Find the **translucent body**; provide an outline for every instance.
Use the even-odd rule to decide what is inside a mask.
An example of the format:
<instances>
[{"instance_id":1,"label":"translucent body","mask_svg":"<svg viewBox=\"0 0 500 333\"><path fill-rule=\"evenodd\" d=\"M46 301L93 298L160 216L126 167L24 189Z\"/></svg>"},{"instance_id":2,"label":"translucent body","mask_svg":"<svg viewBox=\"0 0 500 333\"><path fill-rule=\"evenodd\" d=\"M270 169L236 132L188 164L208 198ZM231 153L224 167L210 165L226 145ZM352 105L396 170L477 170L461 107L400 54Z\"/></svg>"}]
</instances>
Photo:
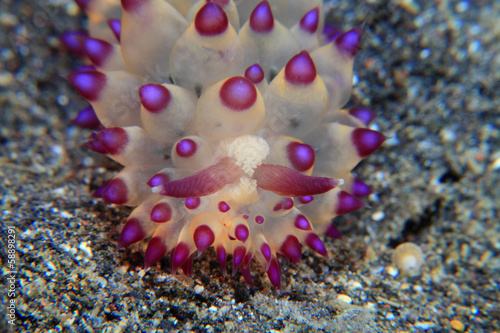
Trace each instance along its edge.
<instances>
[{"instance_id":1,"label":"translucent body","mask_svg":"<svg viewBox=\"0 0 500 333\"><path fill-rule=\"evenodd\" d=\"M128 11L124 10L122 19L121 38L122 53L126 64L131 71L139 75L147 77L149 82L164 83L168 79L169 67L169 56L175 42L183 31L187 28L188 24L187 20L173 7L168 3L162 0L147 0L139 8L135 8Z\"/></svg>"},{"instance_id":2,"label":"translucent body","mask_svg":"<svg viewBox=\"0 0 500 333\"><path fill-rule=\"evenodd\" d=\"M245 68L257 62L264 71L265 75L268 80L272 79L284 66L291 57L300 51L299 44L288 29L275 19L272 28L268 31L255 31L250 25L249 20L243 25L239 32L239 37L241 41L245 55ZM273 20L270 16L268 20Z\"/></svg>"},{"instance_id":3,"label":"translucent body","mask_svg":"<svg viewBox=\"0 0 500 333\"><path fill-rule=\"evenodd\" d=\"M213 246L225 274L227 260L233 260L233 270L240 270L247 281L252 284L248 266L253 258L263 265L273 286L280 288L280 266L277 253L287 256L294 263L300 261L303 243L325 258L329 253L316 233L328 232L331 218L361 208L364 204L353 195L365 196L371 191L348 173L360 160L375 151L386 138L381 134L364 128L372 116L363 110L343 111L338 109L350 98L353 58L359 44L360 31L353 29L336 42L319 46L324 19L320 1L219 1L209 2L148 0L144 1L122 0L123 10L120 48L124 58L125 69L120 71L95 71L70 74L69 80L91 103L100 122L106 128L93 135L85 147L108 155L126 167L112 180L94 193L108 202L136 206L122 230L119 245L126 246L144 239L149 239L144 261L147 268L171 252L172 273L179 268L190 275L193 255ZM107 47L95 47L94 61L105 57ZM264 10L261 16L251 16L257 6ZM304 16L312 10L314 20ZM94 9L88 10L93 15L100 15Z\"/></svg>"}]
</instances>

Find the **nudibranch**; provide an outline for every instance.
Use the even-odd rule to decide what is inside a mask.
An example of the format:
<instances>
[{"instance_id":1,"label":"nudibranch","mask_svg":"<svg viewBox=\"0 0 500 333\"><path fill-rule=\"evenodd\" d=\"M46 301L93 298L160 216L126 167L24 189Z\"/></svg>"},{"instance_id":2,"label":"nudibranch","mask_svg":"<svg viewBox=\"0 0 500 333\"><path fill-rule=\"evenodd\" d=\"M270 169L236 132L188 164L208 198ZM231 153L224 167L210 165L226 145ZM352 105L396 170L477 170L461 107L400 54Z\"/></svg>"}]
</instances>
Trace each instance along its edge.
<instances>
[{"instance_id":1,"label":"nudibranch","mask_svg":"<svg viewBox=\"0 0 500 333\"><path fill-rule=\"evenodd\" d=\"M325 13L321 1L281 0L258 1L208 0L77 0L77 4L88 14L89 32L68 32L60 38L66 46L89 62L89 66L68 75L68 80L91 105L80 112L74 121L77 125L95 129L84 146L93 151L107 155L124 167L117 175L94 192L93 196L110 203L135 207L124 225L119 238L119 248L144 240L149 241L143 258L146 269L170 253L172 275L180 268L190 276L194 255L213 247L225 275L227 261L232 260L233 274L239 269L246 281L251 285L250 264L253 258L265 269L272 284L279 289L281 284L280 254L294 263L301 261L302 243L326 258L329 254L319 235L340 237L331 219L364 207L361 197L371 194L371 188L349 173L361 160L379 148L385 139L384 135L367 127L374 117L374 112L365 108L342 109L350 97L353 79L353 64L362 34L360 27L337 34L324 20Z\"/></svg>"}]
</instances>

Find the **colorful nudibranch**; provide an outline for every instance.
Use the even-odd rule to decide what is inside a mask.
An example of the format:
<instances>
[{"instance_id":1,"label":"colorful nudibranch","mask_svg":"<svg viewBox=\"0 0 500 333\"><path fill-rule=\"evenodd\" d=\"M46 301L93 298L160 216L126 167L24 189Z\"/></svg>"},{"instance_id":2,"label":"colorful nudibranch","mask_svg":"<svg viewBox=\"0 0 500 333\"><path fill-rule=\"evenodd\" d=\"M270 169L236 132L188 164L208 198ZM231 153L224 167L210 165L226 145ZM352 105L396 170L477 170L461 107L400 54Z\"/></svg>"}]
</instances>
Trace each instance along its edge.
<instances>
[{"instance_id":1,"label":"colorful nudibranch","mask_svg":"<svg viewBox=\"0 0 500 333\"><path fill-rule=\"evenodd\" d=\"M254 258L264 267L272 284L279 289L281 285L279 253L294 263L301 261L302 243L326 258L328 252L319 235L340 237L331 219L363 207L364 203L358 198L370 194L372 189L349 173L362 159L376 151L385 140L384 135L367 127L374 117L373 111L363 108L341 109L350 97L353 78L353 63L363 33L359 27L337 35L324 21L324 11L320 0L254 1L212 0L189 1L169 0L78 0L78 4L89 16L89 32L69 32L60 37L64 44L96 68L76 71L68 75L68 80L91 105L80 112L73 122L79 126L96 129L84 146L91 150L108 156L125 167L92 195L107 202L135 207L121 230L118 246L125 247L142 240L149 240L143 261L147 269L170 252L171 274L180 268L189 276L194 255L213 247L225 275L227 259L231 256L233 273L239 269L247 282L251 284L250 263Z\"/></svg>"}]
</instances>

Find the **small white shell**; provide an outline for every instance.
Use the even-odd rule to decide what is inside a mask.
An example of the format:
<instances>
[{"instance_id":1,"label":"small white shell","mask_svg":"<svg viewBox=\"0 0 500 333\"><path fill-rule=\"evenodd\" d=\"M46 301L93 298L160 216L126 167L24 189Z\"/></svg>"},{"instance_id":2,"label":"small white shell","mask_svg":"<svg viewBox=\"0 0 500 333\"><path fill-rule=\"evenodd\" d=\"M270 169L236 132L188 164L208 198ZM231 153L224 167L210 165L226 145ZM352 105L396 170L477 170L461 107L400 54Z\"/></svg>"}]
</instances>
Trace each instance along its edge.
<instances>
[{"instance_id":1,"label":"small white shell","mask_svg":"<svg viewBox=\"0 0 500 333\"><path fill-rule=\"evenodd\" d=\"M409 242L398 245L392 255L392 261L398 268L401 273L405 274L415 275L419 273L421 267L424 262L425 257L423 252L421 248L417 245Z\"/></svg>"}]
</instances>

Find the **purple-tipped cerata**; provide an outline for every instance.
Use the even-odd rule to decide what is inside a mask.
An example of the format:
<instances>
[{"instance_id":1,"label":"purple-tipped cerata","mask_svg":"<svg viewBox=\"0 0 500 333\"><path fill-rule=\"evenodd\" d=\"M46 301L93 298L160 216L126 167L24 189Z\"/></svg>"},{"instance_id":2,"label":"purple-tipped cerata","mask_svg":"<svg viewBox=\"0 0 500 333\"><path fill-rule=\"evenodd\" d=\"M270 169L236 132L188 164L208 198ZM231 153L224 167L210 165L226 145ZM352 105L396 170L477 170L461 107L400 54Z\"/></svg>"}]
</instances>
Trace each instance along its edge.
<instances>
[{"instance_id":1,"label":"purple-tipped cerata","mask_svg":"<svg viewBox=\"0 0 500 333\"><path fill-rule=\"evenodd\" d=\"M82 109L72 121L73 124L83 128L95 129L100 127L102 126L98 118L95 113L94 109L90 106L86 108Z\"/></svg>"},{"instance_id":2,"label":"purple-tipped cerata","mask_svg":"<svg viewBox=\"0 0 500 333\"><path fill-rule=\"evenodd\" d=\"M102 154L106 154L108 153L107 151L102 144L97 138L97 136L94 132L91 136L91 139L83 144L84 147L98 153Z\"/></svg>"},{"instance_id":3,"label":"purple-tipped cerata","mask_svg":"<svg viewBox=\"0 0 500 333\"><path fill-rule=\"evenodd\" d=\"M346 214L359 209L365 206L365 203L356 197L352 195L345 191L341 191L338 195L338 201L337 206L335 209L335 214L337 215L341 215Z\"/></svg>"},{"instance_id":4,"label":"purple-tipped cerata","mask_svg":"<svg viewBox=\"0 0 500 333\"><path fill-rule=\"evenodd\" d=\"M315 7L305 14L300 21L300 26L303 30L308 32L312 34L316 32L318 28L319 22L319 8Z\"/></svg>"},{"instance_id":5,"label":"purple-tipped cerata","mask_svg":"<svg viewBox=\"0 0 500 333\"><path fill-rule=\"evenodd\" d=\"M164 257L167 252L167 249L165 245L163 240L159 237L153 237L149 242L145 253L144 260L144 268L146 269L158 261L163 257Z\"/></svg>"},{"instance_id":6,"label":"purple-tipped cerata","mask_svg":"<svg viewBox=\"0 0 500 333\"><path fill-rule=\"evenodd\" d=\"M369 125L373 120L376 116L376 113L370 109L364 108L358 107L360 108L352 108L348 110L349 114L355 117L363 122L365 126Z\"/></svg>"},{"instance_id":7,"label":"purple-tipped cerata","mask_svg":"<svg viewBox=\"0 0 500 333\"><path fill-rule=\"evenodd\" d=\"M110 180L106 182L94 191L91 195L92 198L102 198L102 193L103 195L104 190L111 180Z\"/></svg>"},{"instance_id":8,"label":"purple-tipped cerata","mask_svg":"<svg viewBox=\"0 0 500 333\"><path fill-rule=\"evenodd\" d=\"M292 142L287 145L286 152L287 150L287 155L295 170L302 172L311 169L314 164L315 158L315 153L313 148L309 145L297 142Z\"/></svg>"},{"instance_id":9,"label":"purple-tipped cerata","mask_svg":"<svg viewBox=\"0 0 500 333\"><path fill-rule=\"evenodd\" d=\"M141 240L146 237L146 234L141 226L140 220L136 218L130 218L126 223L123 228L120 235L118 246L120 248L126 247Z\"/></svg>"},{"instance_id":10,"label":"purple-tipped cerata","mask_svg":"<svg viewBox=\"0 0 500 333\"><path fill-rule=\"evenodd\" d=\"M146 110L153 113L156 113L161 111L167 107L171 99L171 94L169 90L165 86L158 84L149 84L139 87L139 96L141 103Z\"/></svg>"},{"instance_id":11,"label":"purple-tipped cerata","mask_svg":"<svg viewBox=\"0 0 500 333\"><path fill-rule=\"evenodd\" d=\"M201 199L198 197L189 197L185 199L185 203L184 204L186 208L191 210L195 209L199 207L201 203Z\"/></svg>"},{"instance_id":12,"label":"purple-tipped cerata","mask_svg":"<svg viewBox=\"0 0 500 333\"><path fill-rule=\"evenodd\" d=\"M365 157L370 155L378 149L386 139L385 135L379 132L372 130L364 128L357 128L352 132L351 137L352 141L360 157Z\"/></svg>"},{"instance_id":13,"label":"purple-tipped cerata","mask_svg":"<svg viewBox=\"0 0 500 333\"><path fill-rule=\"evenodd\" d=\"M305 216L301 214L300 214L296 216L295 220L294 225L297 229L304 230L312 230L311 224Z\"/></svg>"},{"instance_id":14,"label":"purple-tipped cerata","mask_svg":"<svg viewBox=\"0 0 500 333\"><path fill-rule=\"evenodd\" d=\"M88 37L82 43L82 47L85 53L92 62L97 66L102 66L105 62L113 50L112 44L103 40Z\"/></svg>"},{"instance_id":15,"label":"purple-tipped cerata","mask_svg":"<svg viewBox=\"0 0 500 333\"><path fill-rule=\"evenodd\" d=\"M117 155L121 153L125 148L129 141L128 133L122 128L118 127L109 128L102 130L97 133L97 137L98 139L109 154L113 155Z\"/></svg>"},{"instance_id":16,"label":"purple-tipped cerata","mask_svg":"<svg viewBox=\"0 0 500 333\"><path fill-rule=\"evenodd\" d=\"M102 195L102 199L108 203L121 204L126 204L128 197L128 188L126 184L122 179L118 178L114 178L114 179L110 181L104 189Z\"/></svg>"},{"instance_id":17,"label":"purple-tipped cerata","mask_svg":"<svg viewBox=\"0 0 500 333\"><path fill-rule=\"evenodd\" d=\"M264 72L262 68L259 64L255 64L250 66L246 69L244 76L255 84L261 83L264 78Z\"/></svg>"},{"instance_id":18,"label":"purple-tipped cerata","mask_svg":"<svg viewBox=\"0 0 500 333\"><path fill-rule=\"evenodd\" d=\"M75 0L75 2L82 10L86 10L88 5L92 0Z\"/></svg>"},{"instance_id":19,"label":"purple-tipped cerata","mask_svg":"<svg viewBox=\"0 0 500 333\"><path fill-rule=\"evenodd\" d=\"M168 182L169 180L170 182L170 178L168 175L161 173L159 173L155 175L146 183L151 187L156 187Z\"/></svg>"},{"instance_id":20,"label":"purple-tipped cerata","mask_svg":"<svg viewBox=\"0 0 500 333\"><path fill-rule=\"evenodd\" d=\"M342 237L343 237L341 233L332 221L328 227L325 233L325 236L336 239L342 239Z\"/></svg>"},{"instance_id":21,"label":"purple-tipped cerata","mask_svg":"<svg viewBox=\"0 0 500 333\"><path fill-rule=\"evenodd\" d=\"M361 41L362 31L363 30L359 27L350 30L343 33L335 39L335 43L340 51L344 54L352 58L356 55Z\"/></svg>"},{"instance_id":22,"label":"purple-tipped cerata","mask_svg":"<svg viewBox=\"0 0 500 333\"><path fill-rule=\"evenodd\" d=\"M265 190L271 191L279 195L296 197L311 194L320 194L328 191L339 185L339 181L332 178L307 176L294 170L287 168L283 166L263 164L256 169L255 177L257 181L257 186Z\"/></svg>"},{"instance_id":23,"label":"purple-tipped cerata","mask_svg":"<svg viewBox=\"0 0 500 333\"><path fill-rule=\"evenodd\" d=\"M121 23L121 21L116 19L108 19L107 22L115 37L118 42L120 42Z\"/></svg>"},{"instance_id":24,"label":"purple-tipped cerata","mask_svg":"<svg viewBox=\"0 0 500 333\"><path fill-rule=\"evenodd\" d=\"M306 196L300 197L298 199L301 204L307 204L313 201L314 199L314 197L309 195L310 196Z\"/></svg>"},{"instance_id":25,"label":"purple-tipped cerata","mask_svg":"<svg viewBox=\"0 0 500 333\"><path fill-rule=\"evenodd\" d=\"M329 256L328 255L326 248L324 244L318 236L314 233L309 233L307 236L305 241L306 245L316 252L325 257Z\"/></svg>"},{"instance_id":26,"label":"purple-tipped cerata","mask_svg":"<svg viewBox=\"0 0 500 333\"><path fill-rule=\"evenodd\" d=\"M218 207L219 211L224 213L229 211L230 210L230 206L224 201L220 201L218 204Z\"/></svg>"},{"instance_id":27,"label":"purple-tipped cerata","mask_svg":"<svg viewBox=\"0 0 500 333\"><path fill-rule=\"evenodd\" d=\"M274 25L274 19L272 11L268 1L264 0L258 4L252 12L249 19L249 25L252 30L259 33L268 33L273 29Z\"/></svg>"},{"instance_id":28,"label":"purple-tipped cerata","mask_svg":"<svg viewBox=\"0 0 500 333\"><path fill-rule=\"evenodd\" d=\"M285 68L285 77L288 82L292 84L308 84L312 82L316 77L317 73L315 65L308 52L304 50L290 59Z\"/></svg>"},{"instance_id":29,"label":"purple-tipped cerata","mask_svg":"<svg viewBox=\"0 0 500 333\"><path fill-rule=\"evenodd\" d=\"M195 17L194 24L196 30L200 35L205 36L214 36L222 34L227 29L229 24L227 16L220 6L215 3L206 3L198 12Z\"/></svg>"},{"instance_id":30,"label":"purple-tipped cerata","mask_svg":"<svg viewBox=\"0 0 500 333\"><path fill-rule=\"evenodd\" d=\"M235 238L245 243L249 236L249 232L248 228L244 225L239 224L235 229Z\"/></svg>"},{"instance_id":31,"label":"purple-tipped cerata","mask_svg":"<svg viewBox=\"0 0 500 333\"><path fill-rule=\"evenodd\" d=\"M277 258L273 258L270 263L269 267L267 271L268 277L274 287L279 290L281 289L281 268Z\"/></svg>"},{"instance_id":32,"label":"purple-tipped cerata","mask_svg":"<svg viewBox=\"0 0 500 333\"><path fill-rule=\"evenodd\" d=\"M105 85L106 83L106 75L98 71L88 70L90 71L84 71L74 72L70 73L67 77L69 81L78 92L85 98L90 101L94 101L99 98L99 94Z\"/></svg>"},{"instance_id":33,"label":"purple-tipped cerata","mask_svg":"<svg viewBox=\"0 0 500 333\"><path fill-rule=\"evenodd\" d=\"M221 88L219 93L222 104L234 111L242 111L246 110L252 106L255 102L257 98L257 90L254 85L251 81L244 77L235 76L225 81Z\"/></svg>"},{"instance_id":34,"label":"purple-tipped cerata","mask_svg":"<svg viewBox=\"0 0 500 333\"><path fill-rule=\"evenodd\" d=\"M182 139L176 143L175 148L176 153L181 157L187 158L192 156L196 153L197 149L197 143L190 139Z\"/></svg>"},{"instance_id":35,"label":"purple-tipped cerata","mask_svg":"<svg viewBox=\"0 0 500 333\"><path fill-rule=\"evenodd\" d=\"M294 263L299 263L301 260L301 255L302 251L301 248L300 243L296 237L292 235L288 235L281 245L280 250L283 254L284 255Z\"/></svg>"},{"instance_id":36,"label":"purple-tipped cerata","mask_svg":"<svg viewBox=\"0 0 500 333\"><path fill-rule=\"evenodd\" d=\"M236 268L238 268L243 261L244 258L246 254L246 248L243 246L239 246L234 250L233 257L233 275L235 272Z\"/></svg>"},{"instance_id":37,"label":"purple-tipped cerata","mask_svg":"<svg viewBox=\"0 0 500 333\"><path fill-rule=\"evenodd\" d=\"M72 52L76 55L80 57L84 57L85 55L80 43L80 39L88 37L88 33L85 31L68 31L64 33L63 33L59 38L62 43Z\"/></svg>"},{"instance_id":38,"label":"purple-tipped cerata","mask_svg":"<svg viewBox=\"0 0 500 333\"><path fill-rule=\"evenodd\" d=\"M369 195L373 193L372 189L365 183L359 179L355 178L353 181L351 190L353 195L357 196L358 197L364 197Z\"/></svg>"},{"instance_id":39,"label":"purple-tipped cerata","mask_svg":"<svg viewBox=\"0 0 500 333\"><path fill-rule=\"evenodd\" d=\"M329 42L327 43L334 41L342 32L338 27L332 24L325 22L325 24L323 28L323 35L325 35L326 42Z\"/></svg>"},{"instance_id":40,"label":"purple-tipped cerata","mask_svg":"<svg viewBox=\"0 0 500 333\"><path fill-rule=\"evenodd\" d=\"M171 261L171 270L172 272L176 272L179 267L187 260L190 254L188 245L183 242L179 242L172 252Z\"/></svg>"},{"instance_id":41,"label":"purple-tipped cerata","mask_svg":"<svg viewBox=\"0 0 500 333\"><path fill-rule=\"evenodd\" d=\"M121 0L121 4L123 9L128 12L132 12L136 11L143 5L147 2L151 1L149 0Z\"/></svg>"},{"instance_id":42,"label":"purple-tipped cerata","mask_svg":"<svg viewBox=\"0 0 500 333\"><path fill-rule=\"evenodd\" d=\"M200 253L204 251L209 247L212 245L215 240L215 235L211 228L209 226L205 225L199 225L201 226L197 227L193 235L193 239L196 246L196 247Z\"/></svg>"},{"instance_id":43,"label":"purple-tipped cerata","mask_svg":"<svg viewBox=\"0 0 500 333\"><path fill-rule=\"evenodd\" d=\"M223 246L219 245L216 249L216 254L221 267L224 278L226 275L226 268L227 252Z\"/></svg>"},{"instance_id":44,"label":"purple-tipped cerata","mask_svg":"<svg viewBox=\"0 0 500 333\"><path fill-rule=\"evenodd\" d=\"M158 223L164 223L170 221L170 220L172 216L172 208L168 203L164 202L160 202L153 207L151 211L150 216L151 221Z\"/></svg>"}]
</instances>

